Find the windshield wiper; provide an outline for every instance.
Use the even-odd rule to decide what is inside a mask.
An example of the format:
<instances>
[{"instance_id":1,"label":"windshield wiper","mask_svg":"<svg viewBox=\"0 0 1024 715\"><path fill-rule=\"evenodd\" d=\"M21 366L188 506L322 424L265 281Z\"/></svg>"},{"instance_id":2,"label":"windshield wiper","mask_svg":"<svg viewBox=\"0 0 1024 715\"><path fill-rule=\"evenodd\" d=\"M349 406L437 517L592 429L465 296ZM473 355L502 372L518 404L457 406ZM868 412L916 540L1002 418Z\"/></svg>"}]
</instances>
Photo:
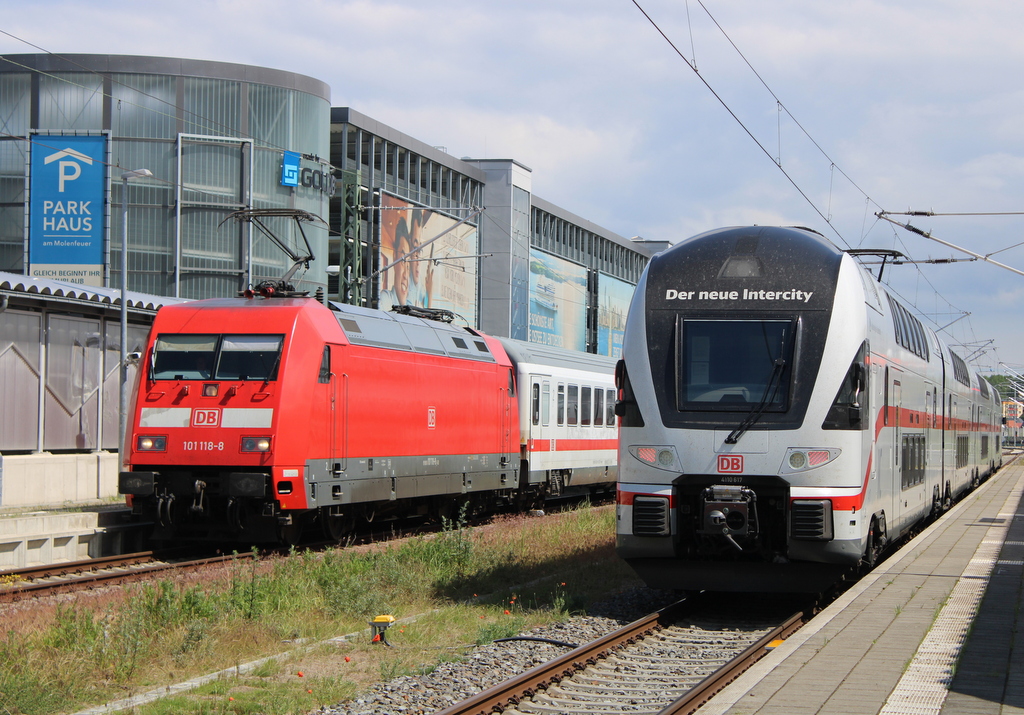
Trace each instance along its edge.
<instances>
[{"instance_id":1,"label":"windshield wiper","mask_svg":"<svg viewBox=\"0 0 1024 715\"><path fill-rule=\"evenodd\" d=\"M736 444L740 437L760 419L770 399L774 397L781 383L781 375L786 362L782 357L775 359L772 371L760 402L754 407L748 415L725 439L725 444Z\"/></svg>"}]
</instances>

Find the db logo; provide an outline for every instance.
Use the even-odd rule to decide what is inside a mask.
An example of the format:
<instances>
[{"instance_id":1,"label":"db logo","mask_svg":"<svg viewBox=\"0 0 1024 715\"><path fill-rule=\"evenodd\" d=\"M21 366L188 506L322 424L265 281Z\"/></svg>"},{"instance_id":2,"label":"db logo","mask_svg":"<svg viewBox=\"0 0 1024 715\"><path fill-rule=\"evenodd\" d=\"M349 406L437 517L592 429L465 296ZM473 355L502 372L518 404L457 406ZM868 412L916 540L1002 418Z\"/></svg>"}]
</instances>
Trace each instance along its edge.
<instances>
[{"instance_id":1,"label":"db logo","mask_svg":"<svg viewBox=\"0 0 1024 715\"><path fill-rule=\"evenodd\" d=\"M743 455L718 455L718 473L742 473L744 469L744 459Z\"/></svg>"},{"instance_id":2,"label":"db logo","mask_svg":"<svg viewBox=\"0 0 1024 715\"><path fill-rule=\"evenodd\" d=\"M428 429L435 429L436 425L436 407L428 407L427 412L427 425Z\"/></svg>"},{"instance_id":3,"label":"db logo","mask_svg":"<svg viewBox=\"0 0 1024 715\"><path fill-rule=\"evenodd\" d=\"M220 409L193 409L191 425L194 427L215 427L219 426L220 416Z\"/></svg>"}]
</instances>

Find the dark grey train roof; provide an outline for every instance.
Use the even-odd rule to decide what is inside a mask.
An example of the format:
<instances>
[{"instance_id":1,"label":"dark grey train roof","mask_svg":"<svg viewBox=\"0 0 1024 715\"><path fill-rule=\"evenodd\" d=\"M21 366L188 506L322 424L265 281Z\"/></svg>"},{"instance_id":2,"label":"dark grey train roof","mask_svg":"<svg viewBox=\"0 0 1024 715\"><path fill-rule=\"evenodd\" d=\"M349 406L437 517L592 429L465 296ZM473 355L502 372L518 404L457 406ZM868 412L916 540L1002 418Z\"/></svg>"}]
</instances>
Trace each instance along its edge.
<instances>
[{"instance_id":1,"label":"dark grey train roof","mask_svg":"<svg viewBox=\"0 0 1024 715\"><path fill-rule=\"evenodd\" d=\"M57 300L63 302L88 303L106 306L121 306L120 289L114 288L88 286L47 279L41 279L23 275L0 272L0 292L15 295L21 294L28 298L37 296L41 299ZM138 311L154 312L164 305L189 302L184 299L126 291L126 302L129 308Z\"/></svg>"},{"instance_id":2,"label":"dark grey train roof","mask_svg":"<svg viewBox=\"0 0 1024 715\"><path fill-rule=\"evenodd\" d=\"M349 340L353 344L456 357L488 362L497 362L483 337L468 329L439 321L425 319L330 301L328 304Z\"/></svg>"}]
</instances>

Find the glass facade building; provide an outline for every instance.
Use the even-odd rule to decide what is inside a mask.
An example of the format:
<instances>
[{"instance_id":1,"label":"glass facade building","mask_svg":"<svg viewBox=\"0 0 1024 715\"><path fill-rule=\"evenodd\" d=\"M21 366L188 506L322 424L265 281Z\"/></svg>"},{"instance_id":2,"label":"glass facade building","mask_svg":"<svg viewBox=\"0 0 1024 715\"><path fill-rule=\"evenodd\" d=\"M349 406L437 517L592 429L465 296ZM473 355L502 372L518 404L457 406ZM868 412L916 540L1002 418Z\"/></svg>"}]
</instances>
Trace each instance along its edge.
<instances>
[{"instance_id":1,"label":"glass facade building","mask_svg":"<svg viewBox=\"0 0 1024 715\"><path fill-rule=\"evenodd\" d=\"M85 203L50 199L37 178L63 149L61 182L94 165L70 166L65 137L98 137L105 151L102 208L89 201L91 226L102 228L95 246L103 274L85 283L112 287L121 285L122 216L128 200L128 289L157 295L198 298L227 296L263 280L280 278L293 261L248 222L230 219L233 212L248 209L299 209L323 218L325 223L300 226L290 218L268 218L265 225L286 244L304 253L306 239L317 259L293 281L298 290L326 289L327 220L334 181L327 158L329 151L330 93L326 84L310 77L271 69L224 63L154 57L32 54L0 56L0 270L31 275L44 254L53 256L42 263L67 260L34 227L35 213L54 209L71 215ZM300 182L282 186L284 152L297 153ZM123 196L122 172L145 168L153 177L131 179Z\"/></svg>"},{"instance_id":2,"label":"glass facade building","mask_svg":"<svg viewBox=\"0 0 1024 715\"><path fill-rule=\"evenodd\" d=\"M342 301L374 307L387 307L390 263L398 257L391 247L403 221L393 215L410 217L417 211L428 211L437 230L444 230L458 220L474 234L459 259L451 257L446 271L474 281L472 305L454 311L486 333L612 355L615 335L619 334L630 295L650 255L668 244L625 239L532 194L532 169L514 160L455 158L443 147L431 146L348 107L334 107L331 116L331 160L339 177L339 192L332 204L330 263L338 269L330 276L328 294ZM413 246L412 264L433 263L437 255ZM447 289L468 292L468 287L454 282Z\"/></svg>"}]
</instances>

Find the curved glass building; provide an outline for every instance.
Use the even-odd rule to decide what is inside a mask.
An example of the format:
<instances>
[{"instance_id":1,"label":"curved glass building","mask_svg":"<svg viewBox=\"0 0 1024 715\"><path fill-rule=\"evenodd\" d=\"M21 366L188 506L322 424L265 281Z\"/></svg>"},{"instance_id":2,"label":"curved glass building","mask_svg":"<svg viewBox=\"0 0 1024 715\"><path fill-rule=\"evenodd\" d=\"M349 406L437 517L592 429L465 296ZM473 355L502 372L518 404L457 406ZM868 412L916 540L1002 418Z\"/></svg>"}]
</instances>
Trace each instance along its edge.
<instances>
[{"instance_id":1,"label":"curved glass building","mask_svg":"<svg viewBox=\"0 0 1024 715\"><path fill-rule=\"evenodd\" d=\"M96 286L119 287L123 226L127 224L128 288L133 291L186 298L224 297L267 279L278 279L309 252L317 258L291 278L296 289L314 291L327 283L329 201L336 187L330 168L330 89L324 82L299 74L260 67L196 60L133 56L25 54L0 56L0 270ZM299 209L319 219L300 223L287 216L263 216L260 225L231 216L246 209ZM153 176L124 176L142 168ZM288 252L266 234L279 238Z\"/></svg>"}]
</instances>

